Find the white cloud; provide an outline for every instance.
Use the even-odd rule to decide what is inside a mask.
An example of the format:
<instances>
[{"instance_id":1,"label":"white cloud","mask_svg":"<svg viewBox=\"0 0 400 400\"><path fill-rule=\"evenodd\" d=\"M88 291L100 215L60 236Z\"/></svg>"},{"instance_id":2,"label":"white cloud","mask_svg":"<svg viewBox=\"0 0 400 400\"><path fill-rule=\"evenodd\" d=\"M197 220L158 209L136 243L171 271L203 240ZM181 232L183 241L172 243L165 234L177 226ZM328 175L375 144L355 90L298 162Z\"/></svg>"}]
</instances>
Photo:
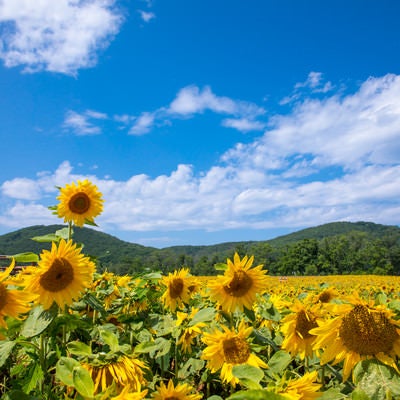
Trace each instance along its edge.
<instances>
[{"instance_id":1,"label":"white cloud","mask_svg":"<svg viewBox=\"0 0 400 400\"><path fill-rule=\"evenodd\" d=\"M35 180L24 178L16 178L10 181L6 181L1 185L1 189L4 195L10 197L17 199L32 200L40 199L40 191Z\"/></svg>"},{"instance_id":2,"label":"white cloud","mask_svg":"<svg viewBox=\"0 0 400 400\"><path fill-rule=\"evenodd\" d=\"M82 113L78 113L70 109L66 114L65 119L63 125L64 129L73 133L79 136L101 134L101 128L97 125L95 125L96 120L105 120L109 118L106 114L91 110L87 110Z\"/></svg>"},{"instance_id":3,"label":"white cloud","mask_svg":"<svg viewBox=\"0 0 400 400\"><path fill-rule=\"evenodd\" d=\"M153 113L145 112L139 116L130 130L129 133L133 135L142 135L148 133L151 129L154 123L155 116Z\"/></svg>"},{"instance_id":4,"label":"white cloud","mask_svg":"<svg viewBox=\"0 0 400 400\"><path fill-rule=\"evenodd\" d=\"M156 17L154 13L153 12L149 12L141 10L138 10L139 13L142 20L147 23L149 22Z\"/></svg>"},{"instance_id":5,"label":"white cloud","mask_svg":"<svg viewBox=\"0 0 400 400\"><path fill-rule=\"evenodd\" d=\"M26 0L1 0L0 5L0 26L2 30L2 39L0 39L0 56L7 67L23 66L25 72L34 72L43 70L75 75L77 70L94 66L97 61L97 53L108 45L113 36L117 34L122 21L122 16L114 4L115 0L90 0L86 1L76 0L42 0L38 1Z\"/></svg>"},{"instance_id":6,"label":"white cloud","mask_svg":"<svg viewBox=\"0 0 400 400\"><path fill-rule=\"evenodd\" d=\"M265 113L264 109L252 103L239 100L234 100L230 98L222 96L216 96L208 85L202 89L194 85L185 87L179 91L175 99L171 103L169 107L168 112L172 114L187 115L198 113L202 113L207 110L217 113L245 116L257 117Z\"/></svg>"},{"instance_id":7,"label":"white cloud","mask_svg":"<svg viewBox=\"0 0 400 400\"><path fill-rule=\"evenodd\" d=\"M98 185L106 200L104 211L97 221L103 230L165 231L198 229L215 230L238 228L264 229L282 227L305 227L338 220L364 220L387 224L400 224L400 208L398 204L400 191L400 76L388 75L380 78L371 78L364 82L357 92L343 96L334 95L322 100L306 99L285 116L274 116L264 136L245 144L239 144L225 153L220 163L205 171L196 172L194 166L181 164L171 173L152 178L144 174L132 176L125 181L98 178L94 175L87 177ZM52 205L57 194L56 187L85 177L73 173L73 169L69 162L64 162L53 172L42 172L34 179L16 178L3 183L0 201L0 224L9 227L26 226L37 222L43 211L41 204L48 202ZM22 199L19 193L22 187L25 194Z\"/></svg>"},{"instance_id":8,"label":"white cloud","mask_svg":"<svg viewBox=\"0 0 400 400\"><path fill-rule=\"evenodd\" d=\"M249 120L251 119L245 118L240 118L236 119L228 118L229 119L224 119L222 122L222 126L229 127L236 129L242 132L255 131L262 130L265 126L265 124L259 121Z\"/></svg>"}]
</instances>

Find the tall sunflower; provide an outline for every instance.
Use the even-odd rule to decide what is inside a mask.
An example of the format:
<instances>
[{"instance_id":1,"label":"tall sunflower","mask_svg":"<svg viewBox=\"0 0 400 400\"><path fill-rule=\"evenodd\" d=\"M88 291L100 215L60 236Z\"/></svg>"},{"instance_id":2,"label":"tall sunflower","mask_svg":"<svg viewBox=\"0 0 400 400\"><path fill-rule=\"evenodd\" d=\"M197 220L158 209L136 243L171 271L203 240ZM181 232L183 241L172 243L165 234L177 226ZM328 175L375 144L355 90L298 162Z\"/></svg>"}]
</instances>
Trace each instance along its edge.
<instances>
[{"instance_id":1,"label":"tall sunflower","mask_svg":"<svg viewBox=\"0 0 400 400\"><path fill-rule=\"evenodd\" d=\"M173 381L169 380L167 387L162 381L156 391L152 395L153 400L200 400L202 397L202 395L198 393L190 393L194 391L193 387L186 383L180 384L174 386Z\"/></svg>"},{"instance_id":2,"label":"tall sunflower","mask_svg":"<svg viewBox=\"0 0 400 400\"><path fill-rule=\"evenodd\" d=\"M31 307L31 303L35 296L28 291L13 289L9 289L10 285L14 286L14 281L10 280L9 276L15 265L15 261L13 258L10 265L2 272L0 272L0 326L7 327L4 317L8 316L19 319L21 315L29 311Z\"/></svg>"},{"instance_id":3,"label":"tall sunflower","mask_svg":"<svg viewBox=\"0 0 400 400\"><path fill-rule=\"evenodd\" d=\"M192 286L193 280L191 276L189 276L189 270L185 268L173 272L162 278L161 283L166 289L161 297L161 299L164 304L164 306L172 311L176 311L176 308L181 307L184 303L187 304L191 298L191 294L190 287Z\"/></svg>"},{"instance_id":4,"label":"tall sunflower","mask_svg":"<svg viewBox=\"0 0 400 400\"><path fill-rule=\"evenodd\" d=\"M38 302L42 304L45 309L50 308L55 301L61 307L70 304L79 297L80 293L92 283L93 276L95 269L95 264L87 257L81 254L81 249L70 240L66 242L63 238L57 246L53 241L51 251L43 250L40 256L40 260L37 267L27 279L26 290L39 296Z\"/></svg>"},{"instance_id":5,"label":"tall sunflower","mask_svg":"<svg viewBox=\"0 0 400 400\"><path fill-rule=\"evenodd\" d=\"M210 299L219 303L223 311L230 312L237 310L243 311L243 307L251 309L256 299L257 294L261 294L267 290L267 279L266 275L267 271L262 269L264 265L259 265L251 269L254 260L253 256L249 258L246 256L241 260L239 255L235 252L233 262L227 258L227 268L224 275L218 277L208 283Z\"/></svg>"},{"instance_id":6,"label":"tall sunflower","mask_svg":"<svg viewBox=\"0 0 400 400\"><path fill-rule=\"evenodd\" d=\"M318 327L311 329L310 333L317 336L313 348L325 350L320 359L322 365L332 361L334 365L344 360L343 371L343 381L347 380L354 367L359 361L370 358L375 358L400 372L395 362L396 356L400 356L400 330L397 321L393 319L393 312L383 305L376 306L371 302L365 302L357 297L352 297L349 304L336 304L333 309L336 313L335 318L319 323Z\"/></svg>"},{"instance_id":7,"label":"tall sunflower","mask_svg":"<svg viewBox=\"0 0 400 400\"><path fill-rule=\"evenodd\" d=\"M317 337L309 333L311 329L318 327L317 321L320 319L316 307L312 309L308 308L299 301L295 301L290 308L292 312L285 317L281 322L281 331L284 335L284 339L282 343L281 347L289 352L293 356L298 355L302 360L306 357L311 357L313 354L313 350L312 346L316 338Z\"/></svg>"},{"instance_id":8,"label":"tall sunflower","mask_svg":"<svg viewBox=\"0 0 400 400\"><path fill-rule=\"evenodd\" d=\"M103 208L103 201L101 192L99 192L97 186L87 180L74 182L70 184L66 184L65 187L60 188L60 195L56 198L60 201L57 207L57 214L60 218L64 218L64 222L72 222L77 226L83 226L88 221L94 224L94 218L102 212Z\"/></svg>"},{"instance_id":9,"label":"tall sunflower","mask_svg":"<svg viewBox=\"0 0 400 400\"><path fill-rule=\"evenodd\" d=\"M207 346L202 353L201 358L208 361L207 366L213 373L221 369L220 376L223 381L235 386L240 381L232 374L233 366L238 365L245 364L263 368L267 368L267 364L257 356L251 352L249 337L253 329L252 327L247 327L242 319L239 325L237 332L222 325L223 333L218 329L211 333L204 333L202 340Z\"/></svg>"},{"instance_id":10,"label":"tall sunflower","mask_svg":"<svg viewBox=\"0 0 400 400\"><path fill-rule=\"evenodd\" d=\"M104 391L115 381L118 390L121 391L127 386L129 386L129 390L137 392L141 390L142 385L146 383L144 376L144 372L147 368L145 363L133 357L125 355L121 355L118 359L107 362L93 364L89 363L83 363L82 366L88 370L93 380L95 393L99 393Z\"/></svg>"}]
</instances>

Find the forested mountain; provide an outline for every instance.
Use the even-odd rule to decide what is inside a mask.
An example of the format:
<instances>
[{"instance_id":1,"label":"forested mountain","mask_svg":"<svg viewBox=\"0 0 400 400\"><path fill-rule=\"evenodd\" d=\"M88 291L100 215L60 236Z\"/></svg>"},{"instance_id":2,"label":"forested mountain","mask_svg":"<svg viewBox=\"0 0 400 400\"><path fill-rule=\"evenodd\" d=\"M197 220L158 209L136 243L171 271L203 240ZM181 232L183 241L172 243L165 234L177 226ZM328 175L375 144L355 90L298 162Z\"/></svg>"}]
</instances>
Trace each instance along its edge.
<instances>
[{"instance_id":1,"label":"forested mountain","mask_svg":"<svg viewBox=\"0 0 400 400\"><path fill-rule=\"evenodd\" d=\"M270 240L256 241L231 242L205 246L175 246L159 249L127 242L90 228L74 228L74 241L84 244L84 253L96 259L99 270L110 270L121 274L141 272L147 270L159 270L166 272L185 266L190 268L192 274L216 274L214 265L232 257L236 250L240 255L254 255L256 264L264 264L271 274L297 275L310 274L344 274L349 273L400 274L400 228L396 226L381 225L368 222L336 222L302 230ZM32 238L54 232L66 226L56 225L44 226L40 225L22 229L0 236L0 254L10 255L25 252L33 252L39 254L43 248L49 249L51 244L35 242Z\"/></svg>"}]
</instances>

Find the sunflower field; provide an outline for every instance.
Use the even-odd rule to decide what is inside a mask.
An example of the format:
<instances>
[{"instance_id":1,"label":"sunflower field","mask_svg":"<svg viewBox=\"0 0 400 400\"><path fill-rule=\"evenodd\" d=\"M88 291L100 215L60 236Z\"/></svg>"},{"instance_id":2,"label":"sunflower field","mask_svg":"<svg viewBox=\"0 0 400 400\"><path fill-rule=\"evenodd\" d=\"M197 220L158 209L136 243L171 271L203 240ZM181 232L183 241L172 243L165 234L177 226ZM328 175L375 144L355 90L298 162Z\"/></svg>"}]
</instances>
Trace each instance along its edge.
<instances>
[{"instance_id":1,"label":"sunflower field","mask_svg":"<svg viewBox=\"0 0 400 400\"><path fill-rule=\"evenodd\" d=\"M51 242L51 248L38 255L29 253L6 256L0 275L0 397L5 400L89 399L104 400L152 399L157 400L279 400L400 399L400 278L393 276L274 277L268 275L267 266L255 265L252 255L241 257L236 254L224 264L216 264L219 275L212 277L192 276L186 267L164 275L161 270L134 276L119 276L111 272L97 273L95 262L84 254L84 245L73 241L73 226L95 225L95 219L103 210L102 195L94 184L85 179L59 188L58 205L49 208L67 224L65 228L34 240ZM18 269L22 263L33 263Z\"/></svg>"}]
</instances>

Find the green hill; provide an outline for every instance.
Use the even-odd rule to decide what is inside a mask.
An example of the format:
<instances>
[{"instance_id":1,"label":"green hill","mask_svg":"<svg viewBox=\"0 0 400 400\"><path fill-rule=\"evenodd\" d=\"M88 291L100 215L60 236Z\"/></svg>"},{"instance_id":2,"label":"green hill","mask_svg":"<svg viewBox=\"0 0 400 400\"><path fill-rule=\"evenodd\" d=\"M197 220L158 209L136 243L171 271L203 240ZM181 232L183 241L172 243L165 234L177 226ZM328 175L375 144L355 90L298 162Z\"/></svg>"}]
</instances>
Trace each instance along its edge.
<instances>
[{"instance_id":1,"label":"green hill","mask_svg":"<svg viewBox=\"0 0 400 400\"><path fill-rule=\"evenodd\" d=\"M399 261L399 274L400 272L400 228L396 226L381 225L369 222L335 222L301 230L269 240L259 241L226 242L213 245L201 246L190 245L184 246L174 246L158 249L124 241L110 235L91 228L74 228L74 240L84 244L84 253L97 259L99 270L106 269L120 273L134 273L149 269L155 269L165 271L170 271L187 265L194 274L215 274L214 263L225 262L227 257L232 257L235 251L242 255L255 255L256 262L267 265L270 272L275 273L285 272L291 268L295 256L290 255L299 247L303 255L305 250L314 252L315 264L318 272L319 263L328 263L324 270L329 271L330 265L334 268L334 263L326 253L328 247L340 248L344 258L351 259L347 253L356 252L359 259L361 249L365 258L366 249L379 248L379 252L384 255L373 265L380 265L384 260L391 265L397 265L397 254ZM44 248L49 249L51 244L34 242L31 238L53 233L66 225L53 225L47 226L39 225L25 228L0 236L0 254L9 255L25 252L33 252L39 254ZM348 265L344 268L352 270L353 266ZM310 263L307 259L303 259L302 263Z\"/></svg>"}]
</instances>

